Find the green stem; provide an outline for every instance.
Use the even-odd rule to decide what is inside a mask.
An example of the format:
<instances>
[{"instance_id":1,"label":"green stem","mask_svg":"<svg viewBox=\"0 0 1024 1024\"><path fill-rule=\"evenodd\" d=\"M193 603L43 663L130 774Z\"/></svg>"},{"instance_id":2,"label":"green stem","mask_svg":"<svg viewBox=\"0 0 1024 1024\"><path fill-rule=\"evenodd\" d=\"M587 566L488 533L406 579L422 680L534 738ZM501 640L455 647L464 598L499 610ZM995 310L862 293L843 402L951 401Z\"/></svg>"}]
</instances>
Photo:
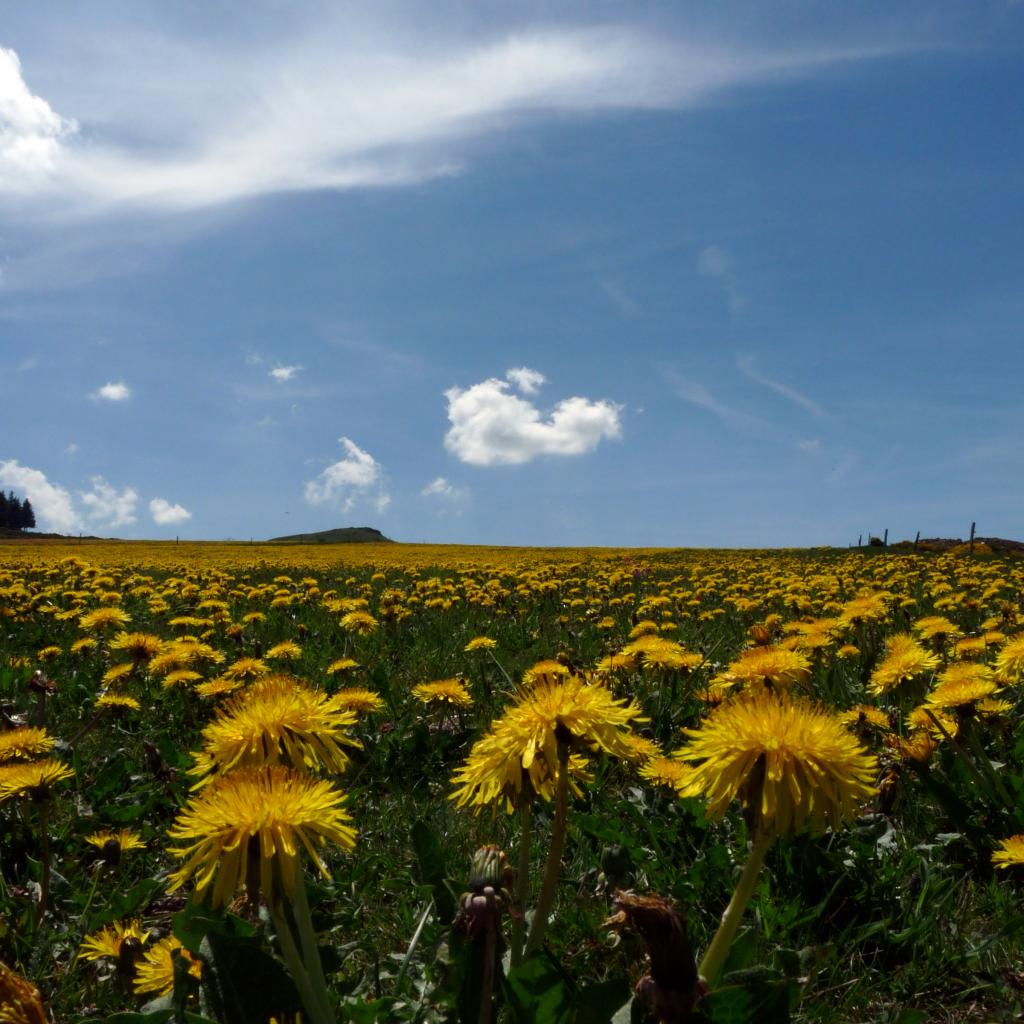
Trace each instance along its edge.
<instances>
[{"instance_id":1,"label":"green stem","mask_svg":"<svg viewBox=\"0 0 1024 1024\"><path fill-rule=\"evenodd\" d=\"M51 875L51 853L48 830L49 821L48 810L48 798L37 804L37 810L40 832L41 854L41 872L40 899L35 920L36 931L40 928L48 905Z\"/></svg>"},{"instance_id":2,"label":"green stem","mask_svg":"<svg viewBox=\"0 0 1024 1024\"><path fill-rule=\"evenodd\" d=\"M554 901L556 885L561 871L561 860L566 831L569 783L569 772L568 768L569 748L566 742L558 741L558 775L556 789L555 814L548 856L546 862L542 884L526 945L526 953L530 954L541 946Z\"/></svg>"},{"instance_id":3,"label":"green stem","mask_svg":"<svg viewBox=\"0 0 1024 1024\"><path fill-rule=\"evenodd\" d=\"M984 795L988 789L986 782L979 769L968 755L961 744L949 733L940 720L929 708L925 707L925 712L960 758L968 772Z\"/></svg>"},{"instance_id":4,"label":"green stem","mask_svg":"<svg viewBox=\"0 0 1024 1024\"><path fill-rule=\"evenodd\" d=\"M1014 810L1014 804L1002 781L982 747L975 720L967 723L964 729L967 735L969 745L984 773L988 778L992 786L1008 810Z\"/></svg>"},{"instance_id":5,"label":"green stem","mask_svg":"<svg viewBox=\"0 0 1024 1024\"><path fill-rule=\"evenodd\" d=\"M312 1024L333 1024L329 1009L322 1004L310 977L303 958L296 944L287 916L281 903L279 895L275 895L268 903L276 934L287 966Z\"/></svg>"},{"instance_id":6,"label":"green stem","mask_svg":"<svg viewBox=\"0 0 1024 1024\"><path fill-rule=\"evenodd\" d=\"M514 901L515 915L512 920L510 962L512 967L518 966L522 959L525 938L526 910L529 888L530 842L532 811L532 800L524 792L521 798L523 802L519 808L520 830L520 839Z\"/></svg>"},{"instance_id":7,"label":"green stem","mask_svg":"<svg viewBox=\"0 0 1024 1024\"><path fill-rule=\"evenodd\" d=\"M755 835L750 854L719 927L699 966L699 973L709 985L713 984L724 964L746 907L752 895L756 881L774 837L770 832L759 828Z\"/></svg>"}]
</instances>

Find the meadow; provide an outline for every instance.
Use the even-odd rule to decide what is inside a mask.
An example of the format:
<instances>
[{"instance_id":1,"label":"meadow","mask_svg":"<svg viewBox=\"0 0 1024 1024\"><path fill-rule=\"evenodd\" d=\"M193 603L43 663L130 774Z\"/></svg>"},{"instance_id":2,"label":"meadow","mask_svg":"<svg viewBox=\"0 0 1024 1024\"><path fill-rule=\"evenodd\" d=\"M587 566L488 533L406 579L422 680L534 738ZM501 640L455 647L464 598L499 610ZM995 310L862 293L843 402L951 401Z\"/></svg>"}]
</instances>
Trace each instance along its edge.
<instances>
[{"instance_id":1,"label":"meadow","mask_svg":"<svg viewBox=\"0 0 1024 1024\"><path fill-rule=\"evenodd\" d=\"M1024 559L956 550L943 553L464 548L409 545L296 546L16 541L0 549L0 1022L420 1022L578 1024L641 1022L1011 1022L1024 1011L1024 729Z\"/></svg>"}]
</instances>

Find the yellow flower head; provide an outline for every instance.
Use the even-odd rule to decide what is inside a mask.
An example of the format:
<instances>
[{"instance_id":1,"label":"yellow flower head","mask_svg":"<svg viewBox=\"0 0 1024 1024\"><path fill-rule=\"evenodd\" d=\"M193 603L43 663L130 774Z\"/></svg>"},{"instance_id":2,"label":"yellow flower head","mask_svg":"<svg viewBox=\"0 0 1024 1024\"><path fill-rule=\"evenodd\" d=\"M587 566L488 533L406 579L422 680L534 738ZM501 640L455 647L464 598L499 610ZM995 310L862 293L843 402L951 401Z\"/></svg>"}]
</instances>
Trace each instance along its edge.
<instances>
[{"instance_id":1,"label":"yellow flower head","mask_svg":"<svg viewBox=\"0 0 1024 1024\"><path fill-rule=\"evenodd\" d=\"M196 756L196 765L190 774L199 775L227 771L233 768L282 762L298 769L322 766L330 772L342 773L348 765L348 757L342 746L359 747L360 743L347 735L347 730L357 722L355 714L342 706L337 697L312 689L289 677L274 675L261 680L223 705L214 721L203 730L204 749Z\"/></svg>"},{"instance_id":2,"label":"yellow flower head","mask_svg":"<svg viewBox=\"0 0 1024 1024\"><path fill-rule=\"evenodd\" d=\"M999 869L1006 869L1012 866L1024 865L1024 835L1018 834L1001 841L992 856L992 863Z\"/></svg>"},{"instance_id":3,"label":"yellow flower head","mask_svg":"<svg viewBox=\"0 0 1024 1024\"><path fill-rule=\"evenodd\" d=\"M550 683L569 678L571 673L568 667L555 659L543 659L524 671L522 682L524 686L532 686L541 681Z\"/></svg>"},{"instance_id":4,"label":"yellow flower head","mask_svg":"<svg viewBox=\"0 0 1024 1024\"><path fill-rule=\"evenodd\" d=\"M1010 638L1000 650L996 658L995 666L998 677L1004 681L1017 684L1024 682L1024 634Z\"/></svg>"},{"instance_id":5,"label":"yellow flower head","mask_svg":"<svg viewBox=\"0 0 1024 1024\"><path fill-rule=\"evenodd\" d=\"M415 685L412 689L412 695L418 700L426 704L440 704L463 708L471 706L473 702L471 697L463 682L456 678L452 678Z\"/></svg>"},{"instance_id":6,"label":"yellow flower head","mask_svg":"<svg viewBox=\"0 0 1024 1024\"><path fill-rule=\"evenodd\" d=\"M290 640L286 640L275 645L266 652L265 657L270 660L297 660L301 658L302 654L302 647L297 643Z\"/></svg>"},{"instance_id":7,"label":"yellow flower head","mask_svg":"<svg viewBox=\"0 0 1024 1024\"><path fill-rule=\"evenodd\" d=\"M347 657L343 657L332 662L326 670L327 675L331 675L352 670L360 667L358 662L351 658Z\"/></svg>"},{"instance_id":8,"label":"yellow flower head","mask_svg":"<svg viewBox=\"0 0 1024 1024\"><path fill-rule=\"evenodd\" d=\"M21 763L17 762L0 765L0 803L13 797L24 796L41 797L46 795L51 787L58 782L73 777L75 773L73 769L52 758L37 761Z\"/></svg>"},{"instance_id":9,"label":"yellow flower head","mask_svg":"<svg viewBox=\"0 0 1024 1024\"><path fill-rule=\"evenodd\" d=\"M146 845L139 834L128 829L122 829L115 833L105 830L97 832L85 837L85 841L101 851L116 849L119 855L138 849L145 849Z\"/></svg>"},{"instance_id":10,"label":"yellow flower head","mask_svg":"<svg viewBox=\"0 0 1024 1024\"><path fill-rule=\"evenodd\" d=\"M111 692L100 694L96 699L95 704L97 708L104 708L114 711L139 711L141 708L140 702L132 696Z\"/></svg>"},{"instance_id":11,"label":"yellow flower head","mask_svg":"<svg viewBox=\"0 0 1024 1024\"><path fill-rule=\"evenodd\" d=\"M155 943L145 950L143 957L136 969L134 988L137 995L168 995L174 990L174 958L175 952L188 963L188 973L197 980L201 977L202 964L172 935Z\"/></svg>"},{"instance_id":12,"label":"yellow flower head","mask_svg":"<svg viewBox=\"0 0 1024 1024\"><path fill-rule=\"evenodd\" d=\"M946 709L965 708L969 705L975 705L978 701L992 697L998 690L996 682L992 679L991 672L986 666L974 663L964 662L953 664L940 675L938 682L926 699L926 703L929 707Z\"/></svg>"},{"instance_id":13,"label":"yellow flower head","mask_svg":"<svg viewBox=\"0 0 1024 1024\"><path fill-rule=\"evenodd\" d=\"M0 733L0 763L34 758L51 751L54 745L54 739L42 728L25 726Z\"/></svg>"},{"instance_id":14,"label":"yellow flower head","mask_svg":"<svg viewBox=\"0 0 1024 1024\"><path fill-rule=\"evenodd\" d=\"M748 685L769 684L775 687L787 689L794 684L805 681L810 675L811 665L806 656L799 652L775 646L753 648L742 653L739 659L730 664L725 674Z\"/></svg>"},{"instance_id":15,"label":"yellow flower head","mask_svg":"<svg viewBox=\"0 0 1024 1024\"><path fill-rule=\"evenodd\" d=\"M489 650L497 647L497 642L486 636L477 636L470 640L464 647L464 652L472 652L480 650Z\"/></svg>"},{"instance_id":16,"label":"yellow flower head","mask_svg":"<svg viewBox=\"0 0 1024 1024\"><path fill-rule=\"evenodd\" d=\"M104 607L84 614L79 619L79 624L84 631L91 632L101 631L117 627L122 629L132 618L121 609L116 607Z\"/></svg>"},{"instance_id":17,"label":"yellow flower head","mask_svg":"<svg viewBox=\"0 0 1024 1024\"><path fill-rule=\"evenodd\" d=\"M270 669L262 660L251 657L244 657L235 661L224 670L223 674L226 678L241 681L248 681L270 674Z\"/></svg>"},{"instance_id":18,"label":"yellow flower head","mask_svg":"<svg viewBox=\"0 0 1024 1024\"><path fill-rule=\"evenodd\" d=\"M639 774L647 780L657 785L664 786L671 789L681 796L692 780L693 771L692 767L675 758L661 756L650 758L639 770Z\"/></svg>"},{"instance_id":19,"label":"yellow flower head","mask_svg":"<svg viewBox=\"0 0 1024 1024\"><path fill-rule=\"evenodd\" d=\"M135 941L139 946L143 945L150 934L149 930L143 930L141 921L135 919L125 922L115 922L84 938L78 955L78 959L97 960L107 956L118 960L126 943Z\"/></svg>"},{"instance_id":20,"label":"yellow flower head","mask_svg":"<svg viewBox=\"0 0 1024 1024\"><path fill-rule=\"evenodd\" d=\"M877 665L871 675L869 686L870 691L875 694L887 693L903 683L934 671L939 665L938 657L924 649L914 638L907 634L895 634L889 638L884 659Z\"/></svg>"},{"instance_id":21,"label":"yellow flower head","mask_svg":"<svg viewBox=\"0 0 1024 1024\"><path fill-rule=\"evenodd\" d=\"M639 707L624 700L616 700L604 686L587 683L579 677L571 677L561 682L543 680L524 692L492 725L487 734L475 743L466 761L451 779L458 787L450 797L460 806L472 805L477 808L502 799L510 812L525 793L529 796L535 793L548 797L558 776L558 741L602 750L627 759L632 753L627 739L629 722L642 720ZM570 758L569 771L573 772L573 762Z\"/></svg>"},{"instance_id":22,"label":"yellow flower head","mask_svg":"<svg viewBox=\"0 0 1024 1024\"><path fill-rule=\"evenodd\" d=\"M810 702L763 690L756 690L717 707L699 729L685 730L693 742L673 754L679 759L696 767L683 795L707 797L711 816L721 816L735 797L757 814L761 826L779 834L795 831L807 823L817 832L855 816L858 805L876 792L871 782L877 767L876 759L867 753L836 716Z\"/></svg>"},{"instance_id":23,"label":"yellow flower head","mask_svg":"<svg viewBox=\"0 0 1024 1024\"><path fill-rule=\"evenodd\" d=\"M160 638L154 635L138 632L131 633L123 632L111 639L107 647L112 650L123 650L135 661L147 661L160 652L163 643Z\"/></svg>"},{"instance_id":24,"label":"yellow flower head","mask_svg":"<svg viewBox=\"0 0 1024 1024\"><path fill-rule=\"evenodd\" d=\"M892 731L888 716L880 709L872 705L862 704L839 713L838 718L844 725L854 728L869 726L882 732Z\"/></svg>"},{"instance_id":25,"label":"yellow flower head","mask_svg":"<svg viewBox=\"0 0 1024 1024\"><path fill-rule=\"evenodd\" d=\"M186 862L171 878L171 891L178 889L194 874L199 897L210 895L215 906L225 905L244 884L252 892L257 884L269 901L280 886L286 895L294 894L298 878L298 851L301 844L323 875L329 874L318 849L330 841L351 852L357 836L343 807L345 796L327 781L316 779L280 765L269 765L255 769L242 769L220 777L193 797L167 833L178 845L169 850Z\"/></svg>"},{"instance_id":26,"label":"yellow flower head","mask_svg":"<svg viewBox=\"0 0 1024 1024\"><path fill-rule=\"evenodd\" d=\"M334 695L339 707L357 713L368 713L380 711L384 706L384 701L375 691L358 687L339 689Z\"/></svg>"},{"instance_id":27,"label":"yellow flower head","mask_svg":"<svg viewBox=\"0 0 1024 1024\"><path fill-rule=\"evenodd\" d=\"M48 1024L49 1019L42 1005L40 992L35 986L0 962L0 1021L4 1024Z\"/></svg>"},{"instance_id":28,"label":"yellow flower head","mask_svg":"<svg viewBox=\"0 0 1024 1024\"><path fill-rule=\"evenodd\" d=\"M360 610L356 610L345 614L339 622L345 631L365 636L375 631L378 627L378 622L370 613Z\"/></svg>"}]
</instances>

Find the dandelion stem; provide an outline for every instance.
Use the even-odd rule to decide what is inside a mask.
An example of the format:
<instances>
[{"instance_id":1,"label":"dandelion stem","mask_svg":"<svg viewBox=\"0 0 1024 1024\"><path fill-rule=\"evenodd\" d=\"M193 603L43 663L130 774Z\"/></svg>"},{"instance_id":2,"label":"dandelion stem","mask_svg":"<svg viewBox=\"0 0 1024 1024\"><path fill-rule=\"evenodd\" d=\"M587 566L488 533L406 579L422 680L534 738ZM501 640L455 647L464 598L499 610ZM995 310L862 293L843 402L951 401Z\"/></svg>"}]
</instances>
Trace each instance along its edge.
<instances>
[{"instance_id":1,"label":"dandelion stem","mask_svg":"<svg viewBox=\"0 0 1024 1024\"><path fill-rule=\"evenodd\" d=\"M983 749L977 729L976 720L968 723L964 731L967 733L968 743L984 773L1006 808L1010 810L1014 810L1014 804L1000 777L994 769L990 760Z\"/></svg>"},{"instance_id":2,"label":"dandelion stem","mask_svg":"<svg viewBox=\"0 0 1024 1024\"><path fill-rule=\"evenodd\" d=\"M544 937L549 916L553 906L556 886L561 870L561 860L566 831L569 782L569 748L566 742L558 740L558 775L556 792L555 813L549 850L540 893L537 902L526 946L526 954L531 953L540 947Z\"/></svg>"},{"instance_id":3,"label":"dandelion stem","mask_svg":"<svg viewBox=\"0 0 1024 1024\"><path fill-rule=\"evenodd\" d=\"M774 837L769 830L758 827L748 859L718 929L699 966L699 973L709 985L713 984L725 963L729 951L747 905L752 895L756 881Z\"/></svg>"},{"instance_id":4,"label":"dandelion stem","mask_svg":"<svg viewBox=\"0 0 1024 1024\"><path fill-rule=\"evenodd\" d=\"M267 902L283 956L312 1024L333 1024L329 1008L322 1004L310 977L304 960L295 942L287 916L279 899L276 897Z\"/></svg>"},{"instance_id":5,"label":"dandelion stem","mask_svg":"<svg viewBox=\"0 0 1024 1024\"><path fill-rule=\"evenodd\" d=\"M515 913L512 920L510 962L512 967L518 966L522 959L525 936L526 910L529 888L530 848L530 835L532 816L532 801L524 796L519 809L520 835L514 904Z\"/></svg>"},{"instance_id":6,"label":"dandelion stem","mask_svg":"<svg viewBox=\"0 0 1024 1024\"><path fill-rule=\"evenodd\" d=\"M979 769L973 762L957 739L947 730L941 721L929 708L925 707L925 712L960 758L968 772L983 793L989 788Z\"/></svg>"}]
</instances>

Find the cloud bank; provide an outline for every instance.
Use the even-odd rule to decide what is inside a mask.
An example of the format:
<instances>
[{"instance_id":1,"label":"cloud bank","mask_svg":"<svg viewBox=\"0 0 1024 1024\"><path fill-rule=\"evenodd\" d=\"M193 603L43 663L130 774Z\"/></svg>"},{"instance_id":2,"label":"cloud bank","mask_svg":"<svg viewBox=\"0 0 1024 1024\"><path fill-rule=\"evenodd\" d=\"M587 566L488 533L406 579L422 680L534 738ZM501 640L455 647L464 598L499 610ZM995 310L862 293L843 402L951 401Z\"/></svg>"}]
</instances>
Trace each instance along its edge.
<instances>
[{"instance_id":1,"label":"cloud bank","mask_svg":"<svg viewBox=\"0 0 1024 1024\"><path fill-rule=\"evenodd\" d=\"M158 496L149 502L149 508L153 521L158 525L169 525L178 524L192 518L192 514L180 504L174 504Z\"/></svg>"},{"instance_id":2,"label":"cloud bank","mask_svg":"<svg viewBox=\"0 0 1024 1024\"><path fill-rule=\"evenodd\" d=\"M445 446L463 462L480 466L524 463L543 455L571 456L584 454L595 449L601 440L621 437L621 406L608 401L573 397L558 402L547 417L531 402L512 393L510 381L490 378L463 390L455 386L445 392L451 426L445 437ZM508 373L522 387L523 378L529 382L529 392L535 391L544 376L525 367Z\"/></svg>"}]
</instances>

